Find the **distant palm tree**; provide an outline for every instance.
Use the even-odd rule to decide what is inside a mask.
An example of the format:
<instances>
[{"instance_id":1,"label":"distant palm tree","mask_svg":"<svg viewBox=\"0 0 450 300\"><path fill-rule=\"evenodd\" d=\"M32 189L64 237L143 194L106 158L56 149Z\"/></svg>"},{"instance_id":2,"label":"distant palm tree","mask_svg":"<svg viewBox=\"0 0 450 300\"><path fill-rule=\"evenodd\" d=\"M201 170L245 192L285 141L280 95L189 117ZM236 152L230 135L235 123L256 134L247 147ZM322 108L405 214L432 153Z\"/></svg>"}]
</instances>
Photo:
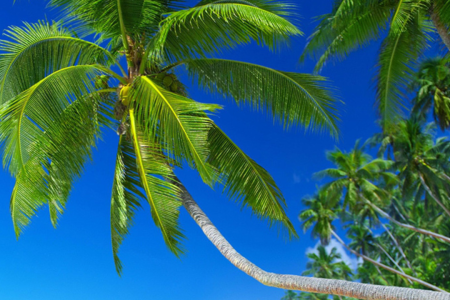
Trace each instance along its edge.
<instances>
[{"instance_id":1,"label":"distant palm tree","mask_svg":"<svg viewBox=\"0 0 450 300\"><path fill-rule=\"evenodd\" d=\"M412 113L425 117L431 109L435 120L442 130L446 129L450 127L450 69L448 59L439 57L437 58L427 59L420 64L413 86L417 91L417 95L414 99Z\"/></svg>"},{"instance_id":2,"label":"distant palm tree","mask_svg":"<svg viewBox=\"0 0 450 300\"><path fill-rule=\"evenodd\" d=\"M301 58L309 55L318 60L316 67L316 71L320 70L326 63L333 59L338 60L346 57L350 52L363 47L378 39L383 38L377 65L377 102L382 120L383 128L387 129L386 125L393 121L401 113L403 93L413 77L412 69L420 55L424 52L431 37L430 35L434 30L439 34L441 42L450 50L450 36L448 30L450 23L450 3L446 0L414 0L410 1L398 0L362 0L358 1L344 0L336 0L330 13L320 16L320 22L310 39Z\"/></svg>"},{"instance_id":3,"label":"distant palm tree","mask_svg":"<svg viewBox=\"0 0 450 300\"><path fill-rule=\"evenodd\" d=\"M337 252L337 248L333 247L329 253L324 246L320 245L317 248L317 253L313 252L306 255L310 259L308 262L306 268L308 269L301 274L304 275L311 275L315 277L340 279L351 280L352 274L350 267L346 263L341 260L342 256L341 254Z\"/></svg>"}]
</instances>

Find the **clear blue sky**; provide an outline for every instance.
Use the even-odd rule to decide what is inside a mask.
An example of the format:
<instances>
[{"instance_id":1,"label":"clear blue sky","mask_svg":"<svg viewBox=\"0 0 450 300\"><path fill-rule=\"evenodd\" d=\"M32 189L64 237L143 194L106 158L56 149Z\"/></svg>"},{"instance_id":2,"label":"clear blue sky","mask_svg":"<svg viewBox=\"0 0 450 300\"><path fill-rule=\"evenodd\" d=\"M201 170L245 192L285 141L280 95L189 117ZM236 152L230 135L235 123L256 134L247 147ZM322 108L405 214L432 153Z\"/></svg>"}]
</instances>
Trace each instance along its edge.
<instances>
[{"instance_id":1,"label":"clear blue sky","mask_svg":"<svg viewBox=\"0 0 450 300\"><path fill-rule=\"evenodd\" d=\"M84 176L77 182L58 229L53 229L45 209L39 212L20 239L16 241L9 213L9 199L14 181L5 170L0 173L0 250L0 300L45 299L93 299L98 300L133 299L278 300L285 294L283 290L263 286L234 267L220 255L185 211L181 212L180 222L188 238L185 243L188 253L180 261L166 249L160 233L152 221L147 207L138 212L135 224L120 251L125 270L121 279L115 272L110 243L109 208L117 139L116 133L107 132L95 153L93 163L87 165ZM337 146L346 150L350 149L358 138L366 139L377 131L372 80L378 44L352 54L350 58L336 65L329 64L322 74L331 77L346 105L341 106L340 139L338 143L326 135L307 132L300 128L286 132L267 115L236 107L234 103L221 101L225 108L214 119L230 137L255 160L270 172L283 192L288 204L288 214L299 232L301 238L287 243L264 223L251 216L248 211L241 211L238 205L222 196L220 189L213 191L202 183L193 171L187 169L177 173L196 200L223 234L240 253L267 271L300 275L306 264L305 250L318 242L311 239L310 232L302 233L297 216L302 207L300 201L305 195L313 194L318 183L311 179L313 173L330 166L325 157L325 151ZM306 36L296 39L290 48L276 54L254 46L244 47L223 56L287 71L310 72L313 66L311 60L303 65L298 65L298 59L313 28L312 17L330 12L332 0L302 1L296 0L301 17L300 26ZM58 12L47 9L45 0L17 0L13 6L13 0L3 0L0 15L0 27L2 31L11 25L20 25L23 21L32 22L45 18L53 20ZM216 100L191 86L189 93L196 100L208 102Z\"/></svg>"}]
</instances>

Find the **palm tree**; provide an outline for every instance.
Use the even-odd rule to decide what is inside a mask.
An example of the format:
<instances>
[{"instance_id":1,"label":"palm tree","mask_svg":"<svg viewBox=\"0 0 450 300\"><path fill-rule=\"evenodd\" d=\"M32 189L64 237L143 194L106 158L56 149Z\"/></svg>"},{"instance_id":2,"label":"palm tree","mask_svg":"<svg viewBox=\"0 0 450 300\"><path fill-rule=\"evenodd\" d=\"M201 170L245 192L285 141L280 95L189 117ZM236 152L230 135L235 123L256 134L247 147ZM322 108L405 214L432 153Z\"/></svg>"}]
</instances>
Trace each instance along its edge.
<instances>
[{"instance_id":1,"label":"palm tree","mask_svg":"<svg viewBox=\"0 0 450 300\"><path fill-rule=\"evenodd\" d=\"M395 0L363 0L359 1L341 0L335 0L331 12L320 17L320 22L306 47L302 58L309 55L317 59L316 71L320 70L327 62L335 58L341 59L347 56L350 52L367 45L374 40L384 37L381 47L377 65L377 102L383 124L383 129L387 129L387 125L402 112L402 93L411 81L413 75L411 71L415 62L425 50L430 39L430 33L436 30L446 47L450 51L450 36L447 28L450 23L450 4L445 0L415 0L411 1Z\"/></svg>"},{"instance_id":2,"label":"palm tree","mask_svg":"<svg viewBox=\"0 0 450 300\"><path fill-rule=\"evenodd\" d=\"M417 95L413 101L414 105L411 113L425 117L427 112L429 112L433 105L433 117L442 130L450 127L450 90L450 70L447 59L436 57L438 58L427 59L421 63L414 82L413 88L417 89Z\"/></svg>"},{"instance_id":3,"label":"palm tree","mask_svg":"<svg viewBox=\"0 0 450 300\"><path fill-rule=\"evenodd\" d=\"M270 175L238 148L207 115L220 109L219 105L201 103L188 98L184 86L173 71L183 65L191 78L196 78L201 88L252 106L266 109L285 126L300 125L327 130L336 135L336 119L335 102L323 77L279 71L247 63L213 58L218 52L254 41L275 50L302 32L288 20L291 7L277 1L261 0L201 1L194 7L184 7L180 0L52 0L51 5L64 11L66 22L26 24L22 27L12 27L5 32L9 40L1 42L0 71L0 137L4 163L16 180L11 199L11 212L17 237L39 208L48 205L54 226L63 210L75 179L80 176L103 129L112 127L120 134L111 202L111 226L113 253L117 271L122 271L118 250L132 222L135 211L144 202L149 202L152 217L169 249L176 255L183 253L182 236L178 222L179 207L183 205L215 246L237 267L266 285L284 288L368 298L378 289L387 297L411 293L407 290L379 288L350 282L274 274L263 271L236 252L202 211L174 174L175 169L186 164L198 171L203 181L211 186L218 182L223 184L230 197L238 199L260 217L283 225L293 237L297 234L284 212L284 198ZM425 291L414 291L425 298L448 299L447 295ZM94 34L101 39L95 43L80 38L83 33ZM118 63L122 57L126 62L125 69ZM71 20L75 22L72 27L64 25ZM107 47L100 46L101 41L109 43Z\"/></svg>"},{"instance_id":4,"label":"palm tree","mask_svg":"<svg viewBox=\"0 0 450 300\"><path fill-rule=\"evenodd\" d=\"M302 275L311 275L315 277L326 278L336 278L349 280L352 274L351 269L341 259L341 254L337 252L337 248L333 247L329 253L324 246L320 245L317 248L317 253L310 253L306 255L310 259L307 264L307 270L302 273Z\"/></svg>"},{"instance_id":5,"label":"palm tree","mask_svg":"<svg viewBox=\"0 0 450 300\"><path fill-rule=\"evenodd\" d=\"M432 132L433 128L432 124L423 128L423 121L413 116L409 119L400 121L395 127L395 137L393 145L396 163L396 167L399 171L399 178L402 179L402 194L403 198L413 197L417 202L425 194L424 200L428 207L430 212L435 208L431 199L438 205L443 212L450 216L450 210L448 207L450 191L450 184L448 174L449 171L450 143L444 139L439 139L434 143Z\"/></svg>"},{"instance_id":6,"label":"palm tree","mask_svg":"<svg viewBox=\"0 0 450 300\"><path fill-rule=\"evenodd\" d=\"M238 1L219 2L201 1L195 8L182 7L178 1L166 0L155 1L139 0L102 1L52 0L51 5L62 9L68 18L78 20L77 27L65 27L62 22L30 24L8 29L5 35L10 39L1 42L0 81L0 133L4 163L17 180L11 199L11 212L17 237L39 207L48 203L54 225L63 210L75 178L81 175L84 164L89 158L103 127L113 127L120 134L111 204L112 243L117 272L121 272L118 249L132 222L134 211L144 202L149 202L152 216L170 250L177 256L184 252L181 243L183 237L178 224L178 209L181 204L181 189L175 184L174 169L186 164L197 170L204 182L210 185L221 182L231 198L240 199L243 205L251 207L256 215L273 223L282 223L292 237L297 234L284 212L285 200L270 175L235 145L207 114L220 109L220 105L200 103L186 97L185 87L174 73L174 68L184 66L191 77L198 79L200 87L251 105L256 108L267 108L286 126L299 124L327 129L333 134L337 132L334 100L323 78L306 74L288 73L242 62L208 58L222 49L256 40L273 49L288 41L291 36L301 35L301 31L286 19L288 6L282 3L255 0L244 5ZM109 42L107 47L78 38L75 29L96 34ZM123 56L127 64L125 69L118 63Z\"/></svg>"},{"instance_id":7,"label":"palm tree","mask_svg":"<svg viewBox=\"0 0 450 300\"><path fill-rule=\"evenodd\" d=\"M339 198L324 190L320 190L318 194L312 197L307 197L302 200L302 202L306 209L302 210L299 215L299 220L302 221L302 227L305 231L311 227L312 227L312 234L313 238L320 238L322 245L328 245L331 238L331 233L334 228L332 221L338 218L336 211L338 211Z\"/></svg>"},{"instance_id":8,"label":"palm tree","mask_svg":"<svg viewBox=\"0 0 450 300\"><path fill-rule=\"evenodd\" d=\"M297 293L291 290L287 290L285 294L281 299L282 300L297 300L299 296L298 295Z\"/></svg>"}]
</instances>

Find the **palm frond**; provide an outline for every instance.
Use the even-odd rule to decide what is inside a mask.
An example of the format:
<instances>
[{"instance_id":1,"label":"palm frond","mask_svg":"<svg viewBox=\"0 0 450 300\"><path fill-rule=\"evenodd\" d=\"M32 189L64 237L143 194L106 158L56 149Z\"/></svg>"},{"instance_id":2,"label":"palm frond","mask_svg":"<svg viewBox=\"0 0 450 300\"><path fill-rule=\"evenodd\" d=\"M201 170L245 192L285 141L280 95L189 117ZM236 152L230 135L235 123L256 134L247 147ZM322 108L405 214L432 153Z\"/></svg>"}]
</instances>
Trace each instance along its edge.
<instances>
[{"instance_id":1,"label":"palm frond","mask_svg":"<svg viewBox=\"0 0 450 300\"><path fill-rule=\"evenodd\" d=\"M77 64L105 64L114 62L109 52L105 49L93 43L73 37L71 32L58 23L52 24L45 22L41 22L33 24L24 23L24 27L11 26L4 34L11 40L0 40L0 62L0 104L11 99L55 71Z\"/></svg>"},{"instance_id":2,"label":"palm frond","mask_svg":"<svg viewBox=\"0 0 450 300\"><path fill-rule=\"evenodd\" d=\"M4 166L9 166L10 171L15 175L25 165L31 156L30 147L55 122L61 119L62 113L75 99L79 99L95 90L92 84L92 79L102 72L94 65L81 65L79 66L71 66L57 71L51 74L3 105L0 110L0 118L2 121L0 124L0 139L3 155L3 162Z\"/></svg>"},{"instance_id":3,"label":"palm frond","mask_svg":"<svg viewBox=\"0 0 450 300\"><path fill-rule=\"evenodd\" d=\"M101 34L104 39L122 37L124 32L133 38L138 34L145 34L150 35L154 34L161 19L161 13L165 12L161 1L147 0L100 0L96 1L84 0L51 0L51 6L61 8L67 18L74 18L83 22L82 26L98 34Z\"/></svg>"},{"instance_id":4,"label":"palm frond","mask_svg":"<svg viewBox=\"0 0 450 300\"><path fill-rule=\"evenodd\" d=\"M379 5L378 1L341 1L333 13L322 16L320 24L317 27L315 32L311 35L300 60L302 61L308 56L316 60L315 72L320 72L327 62L333 59L342 60L351 52L359 48L367 46L371 41L376 40L380 37L380 32L386 27L390 14L390 7L385 5Z\"/></svg>"},{"instance_id":5,"label":"palm frond","mask_svg":"<svg viewBox=\"0 0 450 300\"><path fill-rule=\"evenodd\" d=\"M89 97L79 98L72 103L47 127L43 133L36 136L36 140L32 141L28 148L29 158L16 175L16 184L11 199L10 207L14 226L17 237L42 205L48 204L52 223L56 226L59 217L63 212L74 182L82 173L87 160L91 159L93 149L99 136L98 105L98 97L91 95Z\"/></svg>"},{"instance_id":6,"label":"palm frond","mask_svg":"<svg viewBox=\"0 0 450 300\"><path fill-rule=\"evenodd\" d=\"M178 225L179 207L182 204L180 200L180 189L175 185L163 178L173 178L173 173L168 161L161 151L160 146L150 140L144 133L137 123L136 120L134 109L130 109L130 136L136 163L137 173L141 186L145 193L146 199L150 206L152 217L157 227L161 230L165 242L168 247L177 257L184 252L180 245L180 240L184 237Z\"/></svg>"},{"instance_id":7,"label":"palm frond","mask_svg":"<svg viewBox=\"0 0 450 300\"><path fill-rule=\"evenodd\" d=\"M179 61L186 58L203 57L215 53L219 53L223 50L233 48L237 45L246 44L254 41L260 45L264 45L274 50L283 44L288 43L291 36L302 35L301 31L286 19L251 3L231 3L227 1L218 1L175 12L171 14L162 22L160 31L150 47L154 49L153 55L157 55L163 51L167 54L168 58L174 61Z\"/></svg>"},{"instance_id":8,"label":"palm frond","mask_svg":"<svg viewBox=\"0 0 450 300\"><path fill-rule=\"evenodd\" d=\"M133 222L134 215L137 208L141 207L139 200L146 198L137 187L141 186L140 182L136 180L139 176L137 172L136 161L134 155L134 151L131 144L126 139L126 137L121 136L119 140L113 186L112 191L110 221L111 219L111 237L113 254L116 270L119 275L122 273L122 264L119 258L119 249Z\"/></svg>"},{"instance_id":9,"label":"palm frond","mask_svg":"<svg viewBox=\"0 0 450 300\"><path fill-rule=\"evenodd\" d=\"M208 140L209 142L210 155L207 161L225 177L223 178L224 190L228 196L242 202L243 207L249 206L256 215L260 218L268 220L271 225L276 222L279 222L288 230L289 236L297 236L294 227L286 215L283 208L286 204L283 195L270 174L243 152L217 125L213 125L209 132Z\"/></svg>"},{"instance_id":10,"label":"palm frond","mask_svg":"<svg viewBox=\"0 0 450 300\"><path fill-rule=\"evenodd\" d=\"M221 107L217 105L211 104L202 104L177 94L172 93L166 90L147 77L140 77L135 80L130 95L133 100L132 104L136 107L136 116L138 123L142 125L147 135L152 136L157 136L161 139L161 143L166 146L167 155L180 163L185 159L191 167L195 167L198 171L205 183L212 185L217 178L215 170L206 162L209 155L208 144L208 133L213 123L206 115L204 111L213 111Z\"/></svg>"},{"instance_id":11,"label":"palm frond","mask_svg":"<svg viewBox=\"0 0 450 300\"><path fill-rule=\"evenodd\" d=\"M421 28L422 24L419 24L416 19L411 19L406 25L407 27L400 31L394 31L385 38L379 57L377 80L377 103L384 127L401 115L404 108L403 100L404 92L411 81L412 75L412 68L419 55L426 47L427 36Z\"/></svg>"},{"instance_id":12,"label":"palm frond","mask_svg":"<svg viewBox=\"0 0 450 300\"><path fill-rule=\"evenodd\" d=\"M327 80L323 77L304 74L279 71L257 65L235 61L219 59L193 59L184 62L191 77L197 78L199 86L212 93L217 93L225 97L230 97L239 103L249 104L256 110L262 109L270 111L275 119L279 120L286 126L293 124L307 127L329 130L332 135L337 135L338 131L336 123L338 119L336 109L336 99L333 94L333 88L329 86Z\"/></svg>"}]
</instances>

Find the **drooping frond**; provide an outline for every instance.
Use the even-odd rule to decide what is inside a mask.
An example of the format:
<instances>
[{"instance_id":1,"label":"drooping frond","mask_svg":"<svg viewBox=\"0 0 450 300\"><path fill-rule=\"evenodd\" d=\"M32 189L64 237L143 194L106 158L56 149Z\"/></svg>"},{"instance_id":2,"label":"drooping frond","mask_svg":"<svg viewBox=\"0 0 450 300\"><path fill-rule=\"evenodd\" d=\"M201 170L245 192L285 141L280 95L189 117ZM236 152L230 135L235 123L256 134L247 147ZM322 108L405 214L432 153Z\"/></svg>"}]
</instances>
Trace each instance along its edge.
<instances>
[{"instance_id":1,"label":"drooping frond","mask_svg":"<svg viewBox=\"0 0 450 300\"><path fill-rule=\"evenodd\" d=\"M161 143L165 146L168 156L179 162L186 160L190 166L196 168L204 181L208 184L212 184L215 180L217 176L214 170L206 161L209 154L207 138L209 130L212 126L212 122L204 112L207 111L213 111L221 107L217 105L211 104L202 104L177 94L172 93L166 90L147 77L140 77L135 80L130 94L133 100L132 105L136 106L136 117L146 132L151 136L157 136L161 139Z\"/></svg>"},{"instance_id":2,"label":"drooping frond","mask_svg":"<svg viewBox=\"0 0 450 300\"><path fill-rule=\"evenodd\" d=\"M168 55L169 59L180 60L187 58L192 58L220 52L225 49L229 49L240 44L247 44L253 40L261 45L265 45L272 49L276 49L279 45L288 43L290 37L303 34L292 23L280 16L250 3L246 4L240 3L231 3L227 1L219 1L172 13L162 22L159 34L152 45L154 52L163 51Z\"/></svg>"},{"instance_id":3,"label":"drooping frond","mask_svg":"<svg viewBox=\"0 0 450 300\"><path fill-rule=\"evenodd\" d=\"M183 62L186 66L189 73L193 78L198 78L198 84L205 89L212 93L217 93L226 97L231 97L238 102L249 104L256 109L267 110L272 113L275 119L279 120L287 127L292 124L321 129L329 130L332 135L336 135L338 130L336 123L338 119L335 106L337 101L333 96L332 90L324 77L304 74L279 71L257 65L242 62L219 59L195 59Z\"/></svg>"},{"instance_id":4,"label":"drooping frond","mask_svg":"<svg viewBox=\"0 0 450 300\"><path fill-rule=\"evenodd\" d=\"M379 38L380 31L384 29L390 16L390 7L386 5L380 5L378 1L341 1L332 13L321 16L321 21L316 30L311 36L300 59L302 60L309 56L318 61L315 68L316 73L320 71L326 63L334 58L343 59L351 52L361 47L367 46L370 42Z\"/></svg>"},{"instance_id":5,"label":"drooping frond","mask_svg":"<svg viewBox=\"0 0 450 300\"><path fill-rule=\"evenodd\" d=\"M50 5L63 9L66 16L77 19L82 21L87 28L93 30L95 33L103 35L104 38L112 38L123 37L123 33L133 37L138 34L145 34L152 35L157 28L158 23L161 19L160 15L164 12L160 1L148 0L98 0L94 1L88 0L52 0Z\"/></svg>"},{"instance_id":6,"label":"drooping frond","mask_svg":"<svg viewBox=\"0 0 450 300\"><path fill-rule=\"evenodd\" d=\"M238 4L249 5L254 6L275 14L281 16L292 16L295 6L290 3L285 2L281 1L265 0L202 0L195 6L200 7L208 4L221 3L233 3Z\"/></svg>"},{"instance_id":7,"label":"drooping frond","mask_svg":"<svg viewBox=\"0 0 450 300\"><path fill-rule=\"evenodd\" d=\"M0 40L0 75L0 104L9 100L38 82L51 73L66 67L78 64L104 64L113 62L109 52L96 44L80 39L74 38L69 30L64 28L59 23L51 24L44 22L33 24L24 23L24 27L13 26L4 32L11 41Z\"/></svg>"},{"instance_id":8,"label":"drooping frond","mask_svg":"<svg viewBox=\"0 0 450 300\"><path fill-rule=\"evenodd\" d=\"M417 59L420 54L426 47L427 36L423 29L424 25L419 18L414 18L412 17L402 30L395 30L386 37L383 43L379 58L377 80L377 103L384 127L398 117L402 115L404 91L411 81L412 77L412 68Z\"/></svg>"},{"instance_id":9,"label":"drooping frond","mask_svg":"<svg viewBox=\"0 0 450 300\"><path fill-rule=\"evenodd\" d=\"M287 217L283 208L286 204L283 196L270 174L254 161L246 154L215 124L209 131L209 143L210 155L207 162L216 167L223 176L224 191L228 194L228 196L242 202L243 207L249 206L258 217L267 219L271 225L275 222L279 222L288 230L289 236L297 236L294 227Z\"/></svg>"},{"instance_id":10,"label":"drooping frond","mask_svg":"<svg viewBox=\"0 0 450 300\"><path fill-rule=\"evenodd\" d=\"M52 223L55 227L59 217L62 213L70 193L74 180L80 176L87 160L91 158L92 150L99 135L99 125L97 113L98 107L98 98L94 94L87 97L77 99L66 108L45 130L42 134L37 135L27 148L29 158L25 164L19 171L16 177L16 184L11 199L10 208L17 238L41 205L48 204Z\"/></svg>"},{"instance_id":11,"label":"drooping frond","mask_svg":"<svg viewBox=\"0 0 450 300\"><path fill-rule=\"evenodd\" d=\"M157 227L161 230L165 242L169 249L177 256L181 255L184 252L180 245L180 240L184 237L178 225L179 207L182 204L180 200L180 191L178 187L167 180L173 177L173 172L168 161L161 151L161 147L154 142L152 143L139 126L136 119L134 109L130 109L130 135L132 147L135 159L138 178L134 179L135 183L139 178L140 184L145 193L145 197L150 206L152 217Z\"/></svg>"},{"instance_id":12,"label":"drooping frond","mask_svg":"<svg viewBox=\"0 0 450 300\"><path fill-rule=\"evenodd\" d=\"M141 206L138 200L146 198L137 187L142 186L138 180L139 176L137 172L136 161L132 145L128 142L124 136L121 136L119 141L114 178L111 202L111 237L113 254L116 270L119 275L122 273L122 265L118 255L119 253L119 248L133 223L133 219L136 209Z\"/></svg>"},{"instance_id":13,"label":"drooping frond","mask_svg":"<svg viewBox=\"0 0 450 300\"><path fill-rule=\"evenodd\" d=\"M3 162L5 166L9 166L10 171L15 175L25 165L31 156L30 147L53 123L59 121L65 108L69 106L73 100L82 98L83 96L91 93L94 89L91 80L101 71L94 65L81 65L68 67L57 71L51 74L3 105L0 110L0 133L1 131L0 139L3 155Z\"/></svg>"}]
</instances>

